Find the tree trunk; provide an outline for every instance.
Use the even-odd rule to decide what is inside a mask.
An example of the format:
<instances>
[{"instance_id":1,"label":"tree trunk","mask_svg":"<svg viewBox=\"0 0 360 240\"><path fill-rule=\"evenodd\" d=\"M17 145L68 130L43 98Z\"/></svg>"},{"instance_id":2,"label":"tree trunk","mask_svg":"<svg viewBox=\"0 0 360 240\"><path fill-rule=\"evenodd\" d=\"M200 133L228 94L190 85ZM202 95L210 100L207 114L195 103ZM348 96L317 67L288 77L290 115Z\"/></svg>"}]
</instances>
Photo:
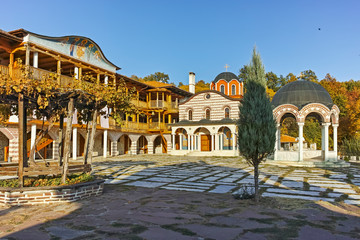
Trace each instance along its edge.
<instances>
[{"instance_id":1,"label":"tree trunk","mask_svg":"<svg viewBox=\"0 0 360 240\"><path fill-rule=\"evenodd\" d=\"M62 166L63 150L64 137L62 136L64 136L63 129L64 115L62 114L60 115L59 130L59 138L58 136L59 142L59 166Z\"/></svg>"},{"instance_id":2,"label":"tree trunk","mask_svg":"<svg viewBox=\"0 0 360 240\"><path fill-rule=\"evenodd\" d=\"M36 148L36 147L44 136L49 132L54 125L55 124L54 119L55 118L50 118L49 120L49 124L45 131L43 130L42 129L36 137L36 138L35 142L30 151L29 161L34 164L36 165L35 159L34 159ZM45 162L46 164L46 159Z\"/></svg>"},{"instance_id":3,"label":"tree trunk","mask_svg":"<svg viewBox=\"0 0 360 240\"><path fill-rule=\"evenodd\" d=\"M254 174L255 190L255 202L258 203L260 198L259 193L259 185L258 181L259 175L259 171L258 167L259 165L260 164L256 163L254 165Z\"/></svg>"},{"instance_id":4,"label":"tree trunk","mask_svg":"<svg viewBox=\"0 0 360 240\"><path fill-rule=\"evenodd\" d=\"M19 126L19 147L18 168L18 172L19 186L23 188L23 183L24 177L23 172L23 168L27 166L27 149L26 151L27 145L27 133L26 135L27 121L26 108L24 99L23 94L19 94L18 101L18 106Z\"/></svg>"},{"instance_id":5,"label":"tree trunk","mask_svg":"<svg viewBox=\"0 0 360 240\"><path fill-rule=\"evenodd\" d=\"M89 151L89 163L92 164L93 150L93 149L95 138L96 129L97 121L98 110L94 110L92 124L91 134L90 138Z\"/></svg>"},{"instance_id":6,"label":"tree trunk","mask_svg":"<svg viewBox=\"0 0 360 240\"><path fill-rule=\"evenodd\" d=\"M72 98L70 98L70 100L68 104L68 114L67 119L65 136L64 149L64 156L63 167L61 183L65 184L68 172L69 163L70 145L72 129L72 125L74 110L74 99Z\"/></svg>"},{"instance_id":7,"label":"tree trunk","mask_svg":"<svg viewBox=\"0 0 360 240\"><path fill-rule=\"evenodd\" d=\"M88 161L86 160L88 159L89 147L90 131L90 123L88 122L86 129L86 137L84 147L84 164L87 164Z\"/></svg>"}]
</instances>

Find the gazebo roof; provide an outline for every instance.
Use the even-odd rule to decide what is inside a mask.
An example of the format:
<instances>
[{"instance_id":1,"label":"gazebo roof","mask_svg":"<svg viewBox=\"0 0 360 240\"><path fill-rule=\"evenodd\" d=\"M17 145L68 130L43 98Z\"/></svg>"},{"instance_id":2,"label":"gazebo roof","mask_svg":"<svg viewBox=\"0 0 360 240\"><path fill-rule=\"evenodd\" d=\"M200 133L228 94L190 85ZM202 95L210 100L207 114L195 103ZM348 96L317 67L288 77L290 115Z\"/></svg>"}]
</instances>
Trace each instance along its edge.
<instances>
[{"instance_id":1,"label":"gazebo roof","mask_svg":"<svg viewBox=\"0 0 360 240\"><path fill-rule=\"evenodd\" d=\"M285 104L291 104L297 106L301 110L305 106L310 103L320 103L326 106L331 109L334 104L329 94L326 89L319 84L310 81L298 80L293 82L289 83L284 86L275 94L273 98L272 103L273 108Z\"/></svg>"}]
</instances>

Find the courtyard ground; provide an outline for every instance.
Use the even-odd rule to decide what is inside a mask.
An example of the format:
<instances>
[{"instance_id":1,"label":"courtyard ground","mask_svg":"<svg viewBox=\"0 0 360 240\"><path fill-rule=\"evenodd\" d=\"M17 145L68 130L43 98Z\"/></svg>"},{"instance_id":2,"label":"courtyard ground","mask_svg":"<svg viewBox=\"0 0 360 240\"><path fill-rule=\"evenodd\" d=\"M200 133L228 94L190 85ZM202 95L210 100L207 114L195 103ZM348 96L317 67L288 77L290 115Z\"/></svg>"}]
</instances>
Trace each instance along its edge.
<instances>
[{"instance_id":1,"label":"courtyard ground","mask_svg":"<svg viewBox=\"0 0 360 240\"><path fill-rule=\"evenodd\" d=\"M96 158L94 164L95 174L106 179L107 184L103 195L76 202L59 205L48 205L21 207L0 207L1 220L0 235L3 239L181 239L335 239L360 239L360 209L358 204L359 188L359 168L355 165L347 169L313 169L271 166L265 165L261 168L262 190L264 196L258 206L250 200L236 200L230 194L242 184L250 181L252 174L250 167L236 158L192 158L165 156L143 156L125 156L106 159Z\"/></svg>"}]
</instances>

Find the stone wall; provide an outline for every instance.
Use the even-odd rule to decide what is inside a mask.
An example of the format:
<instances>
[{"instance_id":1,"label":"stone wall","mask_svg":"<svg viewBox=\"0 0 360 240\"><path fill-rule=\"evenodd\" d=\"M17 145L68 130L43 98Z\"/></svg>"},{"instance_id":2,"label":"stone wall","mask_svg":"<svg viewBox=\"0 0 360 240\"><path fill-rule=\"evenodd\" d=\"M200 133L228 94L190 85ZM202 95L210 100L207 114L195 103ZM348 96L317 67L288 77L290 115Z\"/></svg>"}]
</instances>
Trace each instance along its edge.
<instances>
[{"instance_id":1,"label":"stone wall","mask_svg":"<svg viewBox=\"0 0 360 240\"><path fill-rule=\"evenodd\" d=\"M104 180L97 180L90 182L77 184L70 186L43 187L19 188L0 188L0 204L13 205L30 205L45 204L65 202L71 202L86 198L93 196L97 196L102 194L104 186Z\"/></svg>"}]
</instances>

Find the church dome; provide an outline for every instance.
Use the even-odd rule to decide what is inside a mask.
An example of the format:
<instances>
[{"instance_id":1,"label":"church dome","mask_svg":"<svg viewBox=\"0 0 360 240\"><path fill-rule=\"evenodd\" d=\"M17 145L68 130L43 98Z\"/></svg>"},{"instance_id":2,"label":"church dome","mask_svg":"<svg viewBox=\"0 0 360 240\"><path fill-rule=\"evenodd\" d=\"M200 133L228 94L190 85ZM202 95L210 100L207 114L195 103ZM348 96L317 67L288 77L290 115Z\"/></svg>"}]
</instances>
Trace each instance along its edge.
<instances>
[{"instance_id":1,"label":"church dome","mask_svg":"<svg viewBox=\"0 0 360 240\"><path fill-rule=\"evenodd\" d=\"M331 109L334 104L329 94L326 89L319 84L309 81L302 80L298 80L287 84L277 91L273 98L272 102L272 106L275 108L280 105L287 104L291 104L297 106L300 110L305 106L310 103L320 103L326 106Z\"/></svg>"},{"instance_id":2,"label":"church dome","mask_svg":"<svg viewBox=\"0 0 360 240\"><path fill-rule=\"evenodd\" d=\"M234 79L239 80L239 79L234 73L228 72L223 72L219 74L218 74L214 80L213 82L215 83L219 80L222 79L228 82L229 82Z\"/></svg>"}]
</instances>

